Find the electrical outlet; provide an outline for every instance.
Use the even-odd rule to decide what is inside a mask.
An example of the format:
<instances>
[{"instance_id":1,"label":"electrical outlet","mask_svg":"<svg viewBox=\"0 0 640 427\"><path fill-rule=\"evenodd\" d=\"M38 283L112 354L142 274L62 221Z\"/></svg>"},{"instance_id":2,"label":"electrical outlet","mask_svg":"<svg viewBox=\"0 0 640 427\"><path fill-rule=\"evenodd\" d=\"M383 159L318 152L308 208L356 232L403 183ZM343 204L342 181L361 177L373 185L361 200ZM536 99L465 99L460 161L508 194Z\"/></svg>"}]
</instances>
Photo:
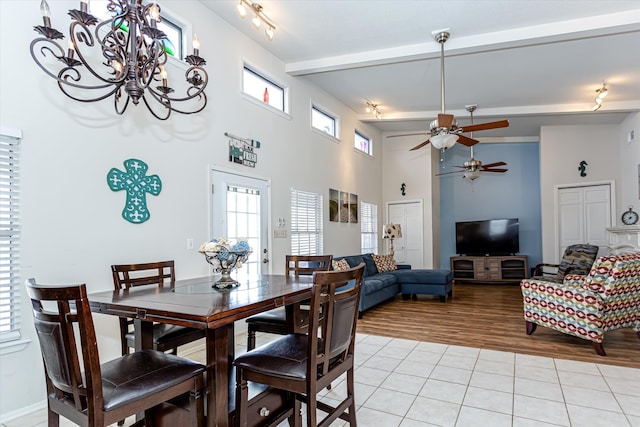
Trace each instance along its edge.
<instances>
[{"instance_id":1,"label":"electrical outlet","mask_svg":"<svg viewBox=\"0 0 640 427\"><path fill-rule=\"evenodd\" d=\"M275 230L274 231L274 238L286 238L287 236L287 230L277 229Z\"/></svg>"},{"instance_id":2,"label":"electrical outlet","mask_svg":"<svg viewBox=\"0 0 640 427\"><path fill-rule=\"evenodd\" d=\"M187 250L191 250L194 249L194 240L192 238L188 238L186 242L186 248Z\"/></svg>"}]
</instances>

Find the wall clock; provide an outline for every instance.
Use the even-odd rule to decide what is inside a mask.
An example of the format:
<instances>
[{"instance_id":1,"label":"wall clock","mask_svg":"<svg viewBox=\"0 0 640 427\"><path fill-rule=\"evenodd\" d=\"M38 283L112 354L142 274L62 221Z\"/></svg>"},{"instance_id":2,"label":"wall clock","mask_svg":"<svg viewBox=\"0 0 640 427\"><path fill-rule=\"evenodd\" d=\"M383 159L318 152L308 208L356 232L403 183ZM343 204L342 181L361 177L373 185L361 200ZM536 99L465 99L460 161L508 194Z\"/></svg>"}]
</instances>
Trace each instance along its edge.
<instances>
[{"instance_id":1,"label":"wall clock","mask_svg":"<svg viewBox=\"0 0 640 427\"><path fill-rule=\"evenodd\" d=\"M631 207L630 205L628 210L622 214L621 219L623 224L626 225L633 225L637 223L639 218L639 214L634 211L632 205Z\"/></svg>"}]
</instances>

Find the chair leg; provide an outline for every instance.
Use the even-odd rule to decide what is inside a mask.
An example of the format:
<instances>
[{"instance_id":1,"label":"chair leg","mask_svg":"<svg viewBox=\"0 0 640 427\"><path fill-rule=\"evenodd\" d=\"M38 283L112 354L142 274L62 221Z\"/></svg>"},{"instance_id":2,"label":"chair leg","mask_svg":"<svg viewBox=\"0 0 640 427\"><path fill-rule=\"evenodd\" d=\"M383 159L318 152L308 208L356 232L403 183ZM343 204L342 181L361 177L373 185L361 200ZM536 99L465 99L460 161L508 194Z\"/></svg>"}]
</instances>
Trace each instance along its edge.
<instances>
[{"instance_id":1,"label":"chair leg","mask_svg":"<svg viewBox=\"0 0 640 427\"><path fill-rule=\"evenodd\" d=\"M247 351L254 349L256 345L256 331L250 326L248 327L247 336Z\"/></svg>"},{"instance_id":2,"label":"chair leg","mask_svg":"<svg viewBox=\"0 0 640 427\"><path fill-rule=\"evenodd\" d=\"M59 414L51 410L50 406L48 404L48 427L59 427L60 423L60 418Z\"/></svg>"},{"instance_id":3,"label":"chair leg","mask_svg":"<svg viewBox=\"0 0 640 427\"><path fill-rule=\"evenodd\" d=\"M316 393L312 392L307 394L306 405L307 403L307 426L317 426L317 398Z\"/></svg>"},{"instance_id":4,"label":"chair leg","mask_svg":"<svg viewBox=\"0 0 640 427\"><path fill-rule=\"evenodd\" d=\"M235 411L236 427L247 427L248 425L247 415L248 407L248 387L247 382L242 374L242 370L237 367L236 384L236 400Z\"/></svg>"},{"instance_id":5,"label":"chair leg","mask_svg":"<svg viewBox=\"0 0 640 427\"><path fill-rule=\"evenodd\" d=\"M198 377L195 381L194 388L189 394L190 405L191 423L191 427L205 427L204 410L204 400L203 396L206 392L204 391L203 382L203 377Z\"/></svg>"},{"instance_id":6,"label":"chair leg","mask_svg":"<svg viewBox=\"0 0 640 427\"><path fill-rule=\"evenodd\" d=\"M526 321L526 334L529 335L533 334L537 327L537 324L529 321Z\"/></svg>"},{"instance_id":7,"label":"chair leg","mask_svg":"<svg viewBox=\"0 0 640 427\"><path fill-rule=\"evenodd\" d=\"M292 403L293 410L291 415L288 420L290 427L302 427L302 412L301 403L295 394L290 392Z\"/></svg>"},{"instance_id":8,"label":"chair leg","mask_svg":"<svg viewBox=\"0 0 640 427\"><path fill-rule=\"evenodd\" d=\"M606 354L602 345L602 343L592 342L593 347L596 353L600 356L606 356Z\"/></svg>"},{"instance_id":9,"label":"chair leg","mask_svg":"<svg viewBox=\"0 0 640 427\"><path fill-rule=\"evenodd\" d=\"M349 423L350 427L357 427L356 416L355 392L354 369L352 368L347 371L347 395L351 397L351 403L348 409L348 413Z\"/></svg>"}]
</instances>

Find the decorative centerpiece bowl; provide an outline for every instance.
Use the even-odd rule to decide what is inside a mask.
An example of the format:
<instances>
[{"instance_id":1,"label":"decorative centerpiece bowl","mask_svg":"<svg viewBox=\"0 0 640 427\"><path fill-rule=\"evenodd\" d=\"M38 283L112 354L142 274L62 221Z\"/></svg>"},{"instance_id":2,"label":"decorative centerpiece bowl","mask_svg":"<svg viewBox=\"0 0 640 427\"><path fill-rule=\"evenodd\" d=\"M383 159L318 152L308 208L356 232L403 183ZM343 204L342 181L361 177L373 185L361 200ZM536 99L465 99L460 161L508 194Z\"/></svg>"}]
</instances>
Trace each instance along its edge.
<instances>
[{"instance_id":1,"label":"decorative centerpiece bowl","mask_svg":"<svg viewBox=\"0 0 640 427\"><path fill-rule=\"evenodd\" d=\"M232 244L225 238L218 238L202 244L198 251L205 256L206 261L213 267L213 273L222 273L222 277L212 286L218 289L225 289L238 286L239 282L230 277L230 273L234 270L242 267L242 263L246 262L252 251L247 242L243 240L239 240L236 244Z\"/></svg>"}]
</instances>

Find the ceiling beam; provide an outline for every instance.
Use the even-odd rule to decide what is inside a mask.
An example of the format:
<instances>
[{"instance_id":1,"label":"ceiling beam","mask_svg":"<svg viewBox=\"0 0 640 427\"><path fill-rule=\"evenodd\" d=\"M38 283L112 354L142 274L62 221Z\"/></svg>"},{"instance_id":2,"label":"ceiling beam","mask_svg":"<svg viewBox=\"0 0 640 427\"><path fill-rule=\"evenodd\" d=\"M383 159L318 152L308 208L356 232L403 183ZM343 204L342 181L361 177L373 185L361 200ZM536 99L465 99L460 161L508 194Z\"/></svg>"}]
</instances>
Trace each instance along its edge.
<instances>
[{"instance_id":1,"label":"ceiling beam","mask_svg":"<svg viewBox=\"0 0 640 427\"><path fill-rule=\"evenodd\" d=\"M508 30L456 38L455 33L447 43L446 56L464 55L496 50L501 50L587 38L598 37L629 32L640 32L640 8L636 10L607 14ZM299 76L334 71L418 60L440 58L440 47L434 40L427 42L390 48L366 51L289 63L285 65L285 71L291 75Z\"/></svg>"}]
</instances>

